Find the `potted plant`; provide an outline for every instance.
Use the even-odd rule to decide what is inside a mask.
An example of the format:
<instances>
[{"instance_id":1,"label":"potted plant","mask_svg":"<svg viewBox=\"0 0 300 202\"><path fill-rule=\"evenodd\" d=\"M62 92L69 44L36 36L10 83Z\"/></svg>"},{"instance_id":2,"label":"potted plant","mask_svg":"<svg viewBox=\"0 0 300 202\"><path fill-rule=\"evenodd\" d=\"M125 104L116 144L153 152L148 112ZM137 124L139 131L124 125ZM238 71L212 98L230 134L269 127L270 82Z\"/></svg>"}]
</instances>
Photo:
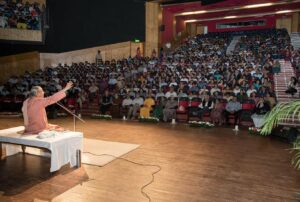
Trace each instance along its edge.
<instances>
[{"instance_id":1,"label":"potted plant","mask_svg":"<svg viewBox=\"0 0 300 202\"><path fill-rule=\"evenodd\" d=\"M260 134L265 136L270 134L275 127L280 123L288 122L291 121L292 123L300 120L300 101L293 101L291 102L279 103L267 114L261 131ZM293 150L296 154L293 158L292 163L295 167L296 169L300 169L300 139L298 138L293 144Z\"/></svg>"},{"instance_id":2,"label":"potted plant","mask_svg":"<svg viewBox=\"0 0 300 202\"><path fill-rule=\"evenodd\" d=\"M91 118L96 119L108 120L112 120L112 116L110 115L95 114L93 114L92 113Z\"/></svg>"},{"instance_id":3,"label":"potted plant","mask_svg":"<svg viewBox=\"0 0 300 202\"><path fill-rule=\"evenodd\" d=\"M155 117L139 117L139 121L141 122L154 123L158 123L159 121L159 119Z\"/></svg>"},{"instance_id":4,"label":"potted plant","mask_svg":"<svg viewBox=\"0 0 300 202\"><path fill-rule=\"evenodd\" d=\"M248 129L249 134L252 135L259 135L261 131L261 129L260 128L250 127Z\"/></svg>"},{"instance_id":5,"label":"potted plant","mask_svg":"<svg viewBox=\"0 0 300 202\"><path fill-rule=\"evenodd\" d=\"M206 128L210 128L214 127L214 124L208 122L198 121L199 122L195 121L189 121L189 125L192 127L199 127Z\"/></svg>"}]
</instances>

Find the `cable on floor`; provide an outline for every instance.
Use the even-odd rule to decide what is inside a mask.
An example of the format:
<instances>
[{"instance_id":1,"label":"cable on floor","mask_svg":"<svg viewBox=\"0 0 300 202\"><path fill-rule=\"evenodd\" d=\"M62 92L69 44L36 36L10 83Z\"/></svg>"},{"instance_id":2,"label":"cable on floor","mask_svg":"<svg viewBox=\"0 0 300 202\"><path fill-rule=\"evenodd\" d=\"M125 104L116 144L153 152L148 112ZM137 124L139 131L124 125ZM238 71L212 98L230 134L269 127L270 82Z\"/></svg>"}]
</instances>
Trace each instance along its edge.
<instances>
[{"instance_id":1,"label":"cable on floor","mask_svg":"<svg viewBox=\"0 0 300 202\"><path fill-rule=\"evenodd\" d=\"M152 174L152 178L151 181L146 184L142 186L140 190L143 196L148 199L149 202L151 202L151 198L149 196L144 190L145 188L154 182L154 175L161 171L162 170L160 166L158 165L147 164L139 163L133 161L120 157L115 156L110 154L96 154L89 152L81 152L83 153L92 154L90 155L99 156L109 156L114 158L115 159L120 159L137 165L150 167L154 167L158 168L157 170L151 173ZM99 166L97 167L101 167L103 166ZM88 165L90 165L89 163ZM93 178L92 180L94 180Z\"/></svg>"}]
</instances>

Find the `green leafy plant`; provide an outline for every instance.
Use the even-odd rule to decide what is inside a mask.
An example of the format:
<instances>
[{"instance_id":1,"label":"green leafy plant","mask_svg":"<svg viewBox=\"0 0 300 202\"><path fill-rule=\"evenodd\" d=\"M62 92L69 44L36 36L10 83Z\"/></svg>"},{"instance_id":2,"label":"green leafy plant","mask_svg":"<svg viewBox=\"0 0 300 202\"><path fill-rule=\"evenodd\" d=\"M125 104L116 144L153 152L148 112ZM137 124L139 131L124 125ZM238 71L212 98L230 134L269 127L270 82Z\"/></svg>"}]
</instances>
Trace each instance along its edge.
<instances>
[{"instance_id":1,"label":"green leafy plant","mask_svg":"<svg viewBox=\"0 0 300 202\"><path fill-rule=\"evenodd\" d=\"M297 139L293 144L293 149L295 152L295 154L292 160L292 164L294 165L296 169L300 170L300 139Z\"/></svg>"},{"instance_id":2,"label":"green leafy plant","mask_svg":"<svg viewBox=\"0 0 300 202\"><path fill-rule=\"evenodd\" d=\"M261 129L253 127L249 127L248 130L249 134L252 135L259 135L261 130Z\"/></svg>"},{"instance_id":3,"label":"green leafy plant","mask_svg":"<svg viewBox=\"0 0 300 202\"><path fill-rule=\"evenodd\" d=\"M139 117L139 121L141 122L154 123L158 123L159 121L159 119L155 117Z\"/></svg>"},{"instance_id":4,"label":"green leafy plant","mask_svg":"<svg viewBox=\"0 0 300 202\"><path fill-rule=\"evenodd\" d=\"M189 121L189 125L192 127L199 127L206 128L210 128L214 127L214 124L207 122L197 121L199 122L195 121Z\"/></svg>"},{"instance_id":5,"label":"green leafy plant","mask_svg":"<svg viewBox=\"0 0 300 202\"><path fill-rule=\"evenodd\" d=\"M112 116L110 115L95 114L93 114L92 113L91 118L96 119L108 120L112 120Z\"/></svg>"},{"instance_id":6,"label":"green leafy plant","mask_svg":"<svg viewBox=\"0 0 300 202\"><path fill-rule=\"evenodd\" d=\"M277 104L266 116L263 127L260 133L262 135L269 135L272 131L272 129L276 127L279 123L289 122L290 121L294 122L300 120L300 101L291 101L293 102L281 103ZM293 150L295 153L295 155L292 160L292 164L296 167L295 168L300 170L300 139L298 138L293 144Z\"/></svg>"},{"instance_id":7,"label":"green leafy plant","mask_svg":"<svg viewBox=\"0 0 300 202\"><path fill-rule=\"evenodd\" d=\"M291 102L285 103L280 103L275 106L270 112L266 114L266 116L263 127L260 134L265 136L270 134L273 131L271 130L279 124L277 123L282 123L286 122L290 120L292 121L299 120L300 118L300 101L295 101Z\"/></svg>"}]
</instances>

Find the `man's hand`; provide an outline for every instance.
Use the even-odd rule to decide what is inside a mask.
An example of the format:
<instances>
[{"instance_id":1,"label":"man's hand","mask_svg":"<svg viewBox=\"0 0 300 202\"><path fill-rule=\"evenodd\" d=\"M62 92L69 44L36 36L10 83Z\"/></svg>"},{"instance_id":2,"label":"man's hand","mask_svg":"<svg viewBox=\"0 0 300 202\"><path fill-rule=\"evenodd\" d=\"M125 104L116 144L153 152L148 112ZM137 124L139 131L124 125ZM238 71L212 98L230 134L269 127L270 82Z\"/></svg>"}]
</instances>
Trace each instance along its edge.
<instances>
[{"instance_id":1,"label":"man's hand","mask_svg":"<svg viewBox=\"0 0 300 202\"><path fill-rule=\"evenodd\" d=\"M69 81L66 85L64 89L64 91L66 91L72 88L73 86L73 82L71 81Z\"/></svg>"}]
</instances>

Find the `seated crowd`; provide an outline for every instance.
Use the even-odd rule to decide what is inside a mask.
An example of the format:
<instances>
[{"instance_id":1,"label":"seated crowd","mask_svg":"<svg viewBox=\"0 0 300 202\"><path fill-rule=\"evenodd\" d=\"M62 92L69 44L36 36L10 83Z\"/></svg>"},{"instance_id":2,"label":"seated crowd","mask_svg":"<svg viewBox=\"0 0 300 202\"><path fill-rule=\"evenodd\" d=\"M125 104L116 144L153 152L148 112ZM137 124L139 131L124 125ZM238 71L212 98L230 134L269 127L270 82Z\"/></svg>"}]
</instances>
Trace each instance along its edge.
<instances>
[{"instance_id":1,"label":"seated crowd","mask_svg":"<svg viewBox=\"0 0 300 202\"><path fill-rule=\"evenodd\" d=\"M16 28L21 29L38 30L40 29L40 25L42 10L45 9L40 7L39 3L36 2L31 4L27 2L22 4L22 0L13 1L9 0L1 0L0 3L0 28Z\"/></svg>"},{"instance_id":2,"label":"seated crowd","mask_svg":"<svg viewBox=\"0 0 300 202\"><path fill-rule=\"evenodd\" d=\"M234 33L213 33L189 38L179 47L173 51L161 52L158 57L154 50L151 57L137 57L120 60L104 61L100 60L95 63L83 63L67 65L59 65L54 68L47 67L43 70L39 70L33 73L26 72L22 77L11 77L6 84L0 87L0 96L4 99L8 97L19 98L25 98L32 85L41 85L47 96L59 90L71 79L75 84L64 104L75 106L79 112L91 103L99 102L99 113L104 114L117 114L128 119L135 119L139 117L145 117L154 116L164 121L168 121L172 119L195 120L208 120L220 124L231 122L237 124L243 120L248 120L252 117L256 126L261 124L262 115L276 105L273 81L273 73L280 71L279 57L287 59L293 53L286 30L268 30L266 31L252 31L244 32L233 54L226 56L226 50ZM278 69L274 72L275 65Z\"/></svg>"}]
</instances>

